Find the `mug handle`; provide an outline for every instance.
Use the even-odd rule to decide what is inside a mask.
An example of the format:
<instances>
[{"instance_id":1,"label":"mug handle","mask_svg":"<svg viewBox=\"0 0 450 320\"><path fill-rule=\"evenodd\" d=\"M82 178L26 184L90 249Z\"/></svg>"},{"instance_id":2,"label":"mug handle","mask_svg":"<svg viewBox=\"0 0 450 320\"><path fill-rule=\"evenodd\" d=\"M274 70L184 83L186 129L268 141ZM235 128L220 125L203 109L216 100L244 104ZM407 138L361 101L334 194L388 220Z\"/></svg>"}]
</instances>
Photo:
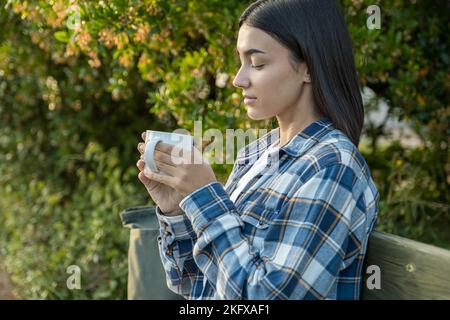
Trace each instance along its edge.
<instances>
[{"instance_id":1,"label":"mug handle","mask_svg":"<svg viewBox=\"0 0 450 320\"><path fill-rule=\"evenodd\" d=\"M160 139L153 139L146 143L146 145L144 155L145 165L149 167L150 170L156 173L160 172L156 165L153 157L155 148L158 143L163 141Z\"/></svg>"}]
</instances>

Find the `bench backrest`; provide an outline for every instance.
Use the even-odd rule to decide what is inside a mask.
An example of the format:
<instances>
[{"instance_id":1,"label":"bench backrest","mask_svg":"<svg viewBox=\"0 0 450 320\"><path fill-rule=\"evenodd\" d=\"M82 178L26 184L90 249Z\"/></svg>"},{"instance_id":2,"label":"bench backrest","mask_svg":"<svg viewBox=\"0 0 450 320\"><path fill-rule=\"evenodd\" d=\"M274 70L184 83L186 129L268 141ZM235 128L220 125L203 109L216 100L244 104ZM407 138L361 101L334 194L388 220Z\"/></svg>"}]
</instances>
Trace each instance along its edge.
<instances>
[{"instance_id":1,"label":"bench backrest","mask_svg":"<svg viewBox=\"0 0 450 320\"><path fill-rule=\"evenodd\" d=\"M420 242L394 235L380 232L373 232L369 240L363 273L362 294L361 298L366 300L381 299L450 299L450 251ZM381 289L377 289L373 286L376 282L377 267L368 268L372 266L379 266L379 271Z\"/></svg>"},{"instance_id":2,"label":"bench backrest","mask_svg":"<svg viewBox=\"0 0 450 320\"><path fill-rule=\"evenodd\" d=\"M387 233L373 232L369 240L363 273L361 299L450 299L450 251ZM159 224L156 219L154 207L134 207L126 210L120 215L124 226L130 229L130 243L128 255L129 260L128 299L183 299L167 288L164 270L161 263L157 244L159 232ZM381 289L369 289L368 285L376 285L378 281L374 281L378 275Z\"/></svg>"}]
</instances>

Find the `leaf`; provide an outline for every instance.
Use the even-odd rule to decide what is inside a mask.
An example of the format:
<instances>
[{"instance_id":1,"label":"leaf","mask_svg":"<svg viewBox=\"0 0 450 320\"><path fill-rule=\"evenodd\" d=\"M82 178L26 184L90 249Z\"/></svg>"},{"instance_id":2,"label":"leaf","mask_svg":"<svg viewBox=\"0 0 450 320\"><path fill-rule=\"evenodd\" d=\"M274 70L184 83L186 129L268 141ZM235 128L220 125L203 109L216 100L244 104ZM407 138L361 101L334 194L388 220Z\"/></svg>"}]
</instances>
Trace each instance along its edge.
<instances>
[{"instance_id":1,"label":"leaf","mask_svg":"<svg viewBox=\"0 0 450 320\"><path fill-rule=\"evenodd\" d=\"M165 14L169 14L171 9L171 7L170 3L169 3L165 1L162 1L157 4L162 8L162 9Z\"/></svg>"},{"instance_id":2,"label":"leaf","mask_svg":"<svg viewBox=\"0 0 450 320\"><path fill-rule=\"evenodd\" d=\"M128 4L128 1L126 0L113 0L113 4L116 6L117 6L118 9L122 9L127 8Z\"/></svg>"},{"instance_id":3,"label":"leaf","mask_svg":"<svg viewBox=\"0 0 450 320\"><path fill-rule=\"evenodd\" d=\"M54 33L54 37L59 41L64 43L68 43L70 39L70 37L66 31L58 31Z\"/></svg>"}]
</instances>

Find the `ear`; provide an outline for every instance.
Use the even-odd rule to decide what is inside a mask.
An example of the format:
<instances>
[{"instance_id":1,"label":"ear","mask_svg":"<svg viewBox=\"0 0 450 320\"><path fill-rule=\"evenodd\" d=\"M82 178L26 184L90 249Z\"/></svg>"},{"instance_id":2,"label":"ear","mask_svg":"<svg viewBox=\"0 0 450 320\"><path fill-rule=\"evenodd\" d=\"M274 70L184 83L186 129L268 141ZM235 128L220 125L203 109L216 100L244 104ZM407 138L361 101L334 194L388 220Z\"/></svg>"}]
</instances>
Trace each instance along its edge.
<instances>
[{"instance_id":1,"label":"ear","mask_svg":"<svg viewBox=\"0 0 450 320\"><path fill-rule=\"evenodd\" d=\"M306 69L304 75L304 82L311 83L311 77L308 69Z\"/></svg>"}]
</instances>

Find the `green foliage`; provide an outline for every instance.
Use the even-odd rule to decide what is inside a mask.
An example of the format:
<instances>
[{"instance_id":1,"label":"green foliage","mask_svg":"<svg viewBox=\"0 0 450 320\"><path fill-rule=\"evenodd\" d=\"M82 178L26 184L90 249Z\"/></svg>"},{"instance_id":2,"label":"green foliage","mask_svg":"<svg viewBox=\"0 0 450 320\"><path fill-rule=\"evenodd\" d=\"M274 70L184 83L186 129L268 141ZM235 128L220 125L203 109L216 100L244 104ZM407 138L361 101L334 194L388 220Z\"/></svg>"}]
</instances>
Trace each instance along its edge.
<instances>
[{"instance_id":1,"label":"green foliage","mask_svg":"<svg viewBox=\"0 0 450 320\"><path fill-rule=\"evenodd\" d=\"M375 3L369 0L343 0L347 13L347 20L354 44L355 50L355 59L362 84L371 88L378 97L383 97L389 105L389 114L412 122L423 139L439 146L443 140L446 144L450 133L449 87L450 79L449 71L450 69L449 44L447 40L448 20L448 3L444 1L431 1L427 0L407 1L400 0L392 1L379 1ZM366 8L376 3L381 9L381 28L370 30L366 27L366 20L369 14L360 14L366 12ZM372 130L369 134L376 140L382 131Z\"/></svg>"},{"instance_id":2,"label":"green foliage","mask_svg":"<svg viewBox=\"0 0 450 320\"><path fill-rule=\"evenodd\" d=\"M397 142L374 152L365 152L365 157L368 163L381 195L379 220L377 230L396 234L450 249L450 236L448 229L450 218L450 202L448 190L448 174L437 163L448 163L448 156L440 150L433 150L425 151L423 147L407 149Z\"/></svg>"},{"instance_id":3,"label":"green foliage","mask_svg":"<svg viewBox=\"0 0 450 320\"><path fill-rule=\"evenodd\" d=\"M146 204L150 201L138 179L135 164L139 156L136 147L142 131L148 129L169 131L181 127L192 131L195 120L202 120L203 131L212 128L270 128L273 123L249 121L241 102L240 93L231 83L239 63L234 51L237 32L237 18L250 1L105 0L101 1L68 0L34 1L0 0L0 233L1 253L21 296L25 298L125 298L127 266L126 254L128 233L121 226L117 213L127 207ZM448 22L444 3L442 10L431 8L432 1L381 1L381 30L368 30L366 9L372 1L342 0L354 44L357 66L362 82L390 104L389 114L410 120L425 143L423 148L406 149L396 144L384 149L377 142L384 128L366 128L366 133L372 140L372 146L363 149L382 197L379 229L444 246L448 245L449 162L448 141L450 117L448 102L450 50L445 39ZM82 273L82 290L68 290L66 268L73 264L80 266ZM214 169L221 181L225 180L232 166L216 165Z\"/></svg>"},{"instance_id":4,"label":"green foliage","mask_svg":"<svg viewBox=\"0 0 450 320\"><path fill-rule=\"evenodd\" d=\"M65 160L66 166L72 168L72 176L74 185L69 188L65 185L68 181L58 178L58 172L40 177L35 172L32 178L19 184L7 183L15 179L3 166L1 174L1 183L7 187L0 190L0 209L2 213L1 221L3 226L2 237L9 242L3 254L10 269L14 270L13 281L18 284L20 296L39 299L46 298L126 298L126 255L128 231L120 229L119 212L131 204L145 202L145 194L135 184L137 169L131 167L125 170L120 167L117 149L103 150L99 144L90 143L82 154L69 156ZM77 265L81 268L82 290L68 290L66 286L67 275L66 268L71 265Z\"/></svg>"}]
</instances>

